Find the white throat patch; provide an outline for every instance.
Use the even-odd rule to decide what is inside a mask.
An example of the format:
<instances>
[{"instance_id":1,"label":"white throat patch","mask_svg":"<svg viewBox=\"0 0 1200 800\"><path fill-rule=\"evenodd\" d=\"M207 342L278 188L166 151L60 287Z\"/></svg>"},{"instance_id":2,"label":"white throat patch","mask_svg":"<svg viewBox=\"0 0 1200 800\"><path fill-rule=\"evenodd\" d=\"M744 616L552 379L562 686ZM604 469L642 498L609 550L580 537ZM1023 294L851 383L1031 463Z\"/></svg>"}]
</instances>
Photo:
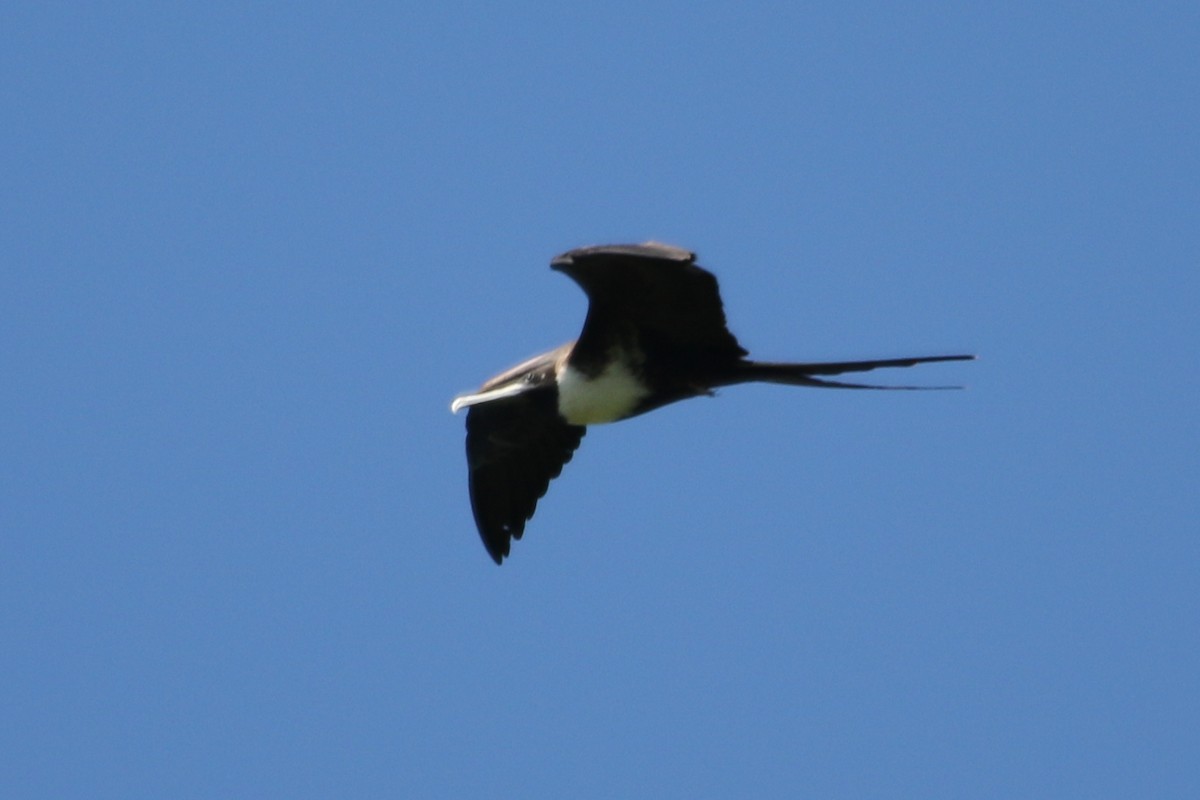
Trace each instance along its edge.
<instances>
[{"instance_id":1,"label":"white throat patch","mask_svg":"<svg viewBox=\"0 0 1200 800\"><path fill-rule=\"evenodd\" d=\"M593 377L580 372L566 365L558 375L558 406L560 414L572 425L587 425L617 421L628 416L649 393L622 361L614 359L602 373Z\"/></svg>"}]
</instances>

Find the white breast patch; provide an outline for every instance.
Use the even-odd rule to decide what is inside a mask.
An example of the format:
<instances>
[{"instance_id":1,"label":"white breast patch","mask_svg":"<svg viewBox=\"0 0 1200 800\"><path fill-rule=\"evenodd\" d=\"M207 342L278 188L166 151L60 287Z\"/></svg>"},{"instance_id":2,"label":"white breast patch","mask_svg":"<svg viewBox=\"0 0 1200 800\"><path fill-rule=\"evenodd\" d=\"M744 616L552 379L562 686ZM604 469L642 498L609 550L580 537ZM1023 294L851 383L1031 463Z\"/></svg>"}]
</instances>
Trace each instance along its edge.
<instances>
[{"instance_id":1,"label":"white breast patch","mask_svg":"<svg viewBox=\"0 0 1200 800\"><path fill-rule=\"evenodd\" d=\"M576 425L598 424L620 420L629 415L649 392L620 361L614 361L601 373L594 377L587 376L567 365L558 375L558 405L560 413L570 423Z\"/></svg>"}]
</instances>

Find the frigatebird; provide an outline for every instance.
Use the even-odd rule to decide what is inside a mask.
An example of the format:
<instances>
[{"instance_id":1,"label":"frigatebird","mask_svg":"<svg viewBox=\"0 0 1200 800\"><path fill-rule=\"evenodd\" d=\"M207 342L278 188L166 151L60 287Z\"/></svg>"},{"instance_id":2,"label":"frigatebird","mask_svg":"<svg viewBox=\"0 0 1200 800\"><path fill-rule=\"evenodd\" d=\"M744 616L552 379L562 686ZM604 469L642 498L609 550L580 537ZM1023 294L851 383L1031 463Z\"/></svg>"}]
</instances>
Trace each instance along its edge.
<instances>
[{"instance_id":1,"label":"frigatebird","mask_svg":"<svg viewBox=\"0 0 1200 800\"><path fill-rule=\"evenodd\" d=\"M755 382L842 389L930 389L955 387L884 386L836 381L818 377L935 362L970 360L974 355L943 355L842 362L782 363L752 361L727 327L716 277L695 263L696 254L664 243L595 246L571 250L551 260L551 267L573 278L588 296L588 312L578 339L524 362L486 381L478 391L455 397L450 410L468 409L466 446L471 504L478 530L488 554L499 565L509 553L512 539L520 539L537 503L579 446L588 425L624 420L680 400L713 393L719 387Z\"/></svg>"}]
</instances>

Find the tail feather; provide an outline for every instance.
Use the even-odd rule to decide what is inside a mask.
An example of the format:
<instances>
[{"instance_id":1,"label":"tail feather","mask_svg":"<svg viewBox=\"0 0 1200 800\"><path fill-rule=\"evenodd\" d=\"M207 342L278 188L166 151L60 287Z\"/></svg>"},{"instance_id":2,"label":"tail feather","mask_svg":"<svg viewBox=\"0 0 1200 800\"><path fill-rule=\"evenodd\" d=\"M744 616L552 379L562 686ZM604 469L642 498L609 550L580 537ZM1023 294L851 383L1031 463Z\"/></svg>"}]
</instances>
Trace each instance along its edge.
<instances>
[{"instance_id":1,"label":"tail feather","mask_svg":"<svg viewBox=\"0 0 1200 800\"><path fill-rule=\"evenodd\" d=\"M740 362L730 383L762 382L823 388L889 390L936 390L961 389L961 386L900 386L864 384L821 379L813 376L837 375L850 372L863 372L881 368L896 368L913 366L919 364L952 361L975 360L975 355L947 355L861 361L801 363L779 363L746 361Z\"/></svg>"}]
</instances>

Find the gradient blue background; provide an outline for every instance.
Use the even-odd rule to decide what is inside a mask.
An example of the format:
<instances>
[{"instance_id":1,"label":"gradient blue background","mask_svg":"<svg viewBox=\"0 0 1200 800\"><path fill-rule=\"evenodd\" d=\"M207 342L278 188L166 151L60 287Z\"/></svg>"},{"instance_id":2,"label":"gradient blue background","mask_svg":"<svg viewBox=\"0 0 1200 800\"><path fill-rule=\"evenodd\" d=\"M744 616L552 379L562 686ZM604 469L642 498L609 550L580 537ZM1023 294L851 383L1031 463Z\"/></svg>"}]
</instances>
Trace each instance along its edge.
<instances>
[{"instance_id":1,"label":"gradient blue background","mask_svg":"<svg viewBox=\"0 0 1200 800\"><path fill-rule=\"evenodd\" d=\"M0 795L10 798L447 797L1193 798L1200 795L1200 434L1197 307L1200 292L1200 13L1194 3L658 3L198 4L9 2L0 13L0 719ZM587 305L580 290L546 265L553 254L583 244L655 238L693 248L720 277L732 329L758 357L814 360L978 351L981 361L893 372L887 380L970 384L969 392L885 394L742 387L590 433L503 569L479 545L467 503L462 418L449 415L450 398L517 360L575 336Z\"/></svg>"}]
</instances>

